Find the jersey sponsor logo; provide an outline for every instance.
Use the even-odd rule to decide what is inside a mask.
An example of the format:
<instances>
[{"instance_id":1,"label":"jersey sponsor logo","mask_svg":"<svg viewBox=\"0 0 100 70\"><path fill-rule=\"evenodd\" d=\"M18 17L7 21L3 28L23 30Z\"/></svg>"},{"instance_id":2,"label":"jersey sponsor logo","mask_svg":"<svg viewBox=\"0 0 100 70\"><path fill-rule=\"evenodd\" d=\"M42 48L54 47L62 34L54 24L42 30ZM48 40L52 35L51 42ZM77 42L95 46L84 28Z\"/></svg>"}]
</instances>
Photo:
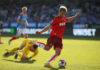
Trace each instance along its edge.
<instances>
[{"instance_id":1,"label":"jersey sponsor logo","mask_svg":"<svg viewBox=\"0 0 100 70\"><path fill-rule=\"evenodd\" d=\"M60 23L59 26L65 26L65 23Z\"/></svg>"}]
</instances>

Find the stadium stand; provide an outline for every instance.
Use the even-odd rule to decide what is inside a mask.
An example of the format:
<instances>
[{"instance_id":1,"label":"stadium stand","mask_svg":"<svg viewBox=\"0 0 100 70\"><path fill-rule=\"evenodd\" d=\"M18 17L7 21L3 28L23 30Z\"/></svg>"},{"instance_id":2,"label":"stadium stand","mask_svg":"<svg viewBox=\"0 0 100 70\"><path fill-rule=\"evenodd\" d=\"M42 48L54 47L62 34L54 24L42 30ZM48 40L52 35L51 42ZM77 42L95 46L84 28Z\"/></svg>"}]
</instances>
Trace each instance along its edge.
<instances>
[{"instance_id":1,"label":"stadium stand","mask_svg":"<svg viewBox=\"0 0 100 70\"><path fill-rule=\"evenodd\" d=\"M52 18L57 15L58 11L57 13L59 6L60 0L52 2L52 4L50 0L47 0L47 2L42 0L28 0L26 1L22 0L16 1L18 0L0 0L3 2L0 2L0 17L2 17L2 21L6 24L3 24L4 27L12 27L14 25L15 28L17 26L16 23L15 23L19 13L20 13L21 9L22 6L26 6L26 2L27 3L28 11L28 22L31 22L30 25L33 23L34 23L33 27L39 27L38 25L40 25L43 27L43 25L40 24L43 23L44 23L44 27L46 25L51 22ZM67 16L71 16L75 14L76 12L80 12L81 16L80 14L80 17L79 17L72 22L71 22L72 24L70 25L73 25L73 28L83 28L81 27L88 28L93 26L91 25L99 25L100 23L100 19L99 21L100 15L100 1L96 0L92 1L94 0L88 1L83 1L85 2L78 1L79 3L78 2L77 4L77 0L75 1L76 3L72 2L68 0L69 1L65 4L68 8ZM37 25L35 24L39 24Z\"/></svg>"}]
</instances>

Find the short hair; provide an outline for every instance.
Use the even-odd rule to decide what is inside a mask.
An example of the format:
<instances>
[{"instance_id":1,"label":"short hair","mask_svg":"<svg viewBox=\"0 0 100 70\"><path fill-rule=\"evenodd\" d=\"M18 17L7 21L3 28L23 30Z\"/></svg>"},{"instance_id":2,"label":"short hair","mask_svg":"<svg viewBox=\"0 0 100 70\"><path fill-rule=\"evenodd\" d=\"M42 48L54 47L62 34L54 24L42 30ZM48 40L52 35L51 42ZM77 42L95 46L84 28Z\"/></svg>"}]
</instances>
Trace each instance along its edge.
<instances>
[{"instance_id":1,"label":"short hair","mask_svg":"<svg viewBox=\"0 0 100 70\"><path fill-rule=\"evenodd\" d=\"M67 7L65 6L60 6L59 11L62 9L64 9L67 13Z\"/></svg>"},{"instance_id":2,"label":"short hair","mask_svg":"<svg viewBox=\"0 0 100 70\"><path fill-rule=\"evenodd\" d=\"M23 9L22 10L25 8L27 11L27 7L25 6L21 8Z\"/></svg>"},{"instance_id":3,"label":"short hair","mask_svg":"<svg viewBox=\"0 0 100 70\"><path fill-rule=\"evenodd\" d=\"M35 49L39 48L38 47L38 46L34 44L33 47Z\"/></svg>"}]
</instances>

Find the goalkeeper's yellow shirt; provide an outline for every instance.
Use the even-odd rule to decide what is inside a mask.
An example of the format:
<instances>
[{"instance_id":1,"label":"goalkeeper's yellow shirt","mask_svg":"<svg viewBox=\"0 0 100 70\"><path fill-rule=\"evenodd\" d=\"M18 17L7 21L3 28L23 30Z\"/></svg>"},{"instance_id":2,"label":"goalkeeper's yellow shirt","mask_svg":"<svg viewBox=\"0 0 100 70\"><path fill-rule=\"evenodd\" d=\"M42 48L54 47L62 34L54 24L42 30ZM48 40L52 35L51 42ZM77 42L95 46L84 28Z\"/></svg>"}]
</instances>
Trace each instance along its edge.
<instances>
[{"instance_id":1,"label":"goalkeeper's yellow shirt","mask_svg":"<svg viewBox=\"0 0 100 70\"><path fill-rule=\"evenodd\" d=\"M26 58L27 56L31 50L30 50L33 45L34 45L34 41L29 41L27 45L27 48L26 46L23 52L23 54ZM33 53L31 57L33 57L37 55L38 53L38 48L34 50Z\"/></svg>"},{"instance_id":2,"label":"goalkeeper's yellow shirt","mask_svg":"<svg viewBox=\"0 0 100 70\"><path fill-rule=\"evenodd\" d=\"M24 49L28 44L29 41L31 41L27 38L23 40Z\"/></svg>"}]
</instances>

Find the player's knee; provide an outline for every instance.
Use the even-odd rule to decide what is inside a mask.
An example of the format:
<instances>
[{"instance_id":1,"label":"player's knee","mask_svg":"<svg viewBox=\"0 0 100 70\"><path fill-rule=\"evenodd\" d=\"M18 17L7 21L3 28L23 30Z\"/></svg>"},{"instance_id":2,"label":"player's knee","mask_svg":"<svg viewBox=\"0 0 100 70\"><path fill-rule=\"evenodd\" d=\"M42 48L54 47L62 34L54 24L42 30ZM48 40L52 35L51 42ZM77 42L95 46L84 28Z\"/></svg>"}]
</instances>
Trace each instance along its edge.
<instances>
[{"instance_id":1,"label":"player's knee","mask_svg":"<svg viewBox=\"0 0 100 70\"><path fill-rule=\"evenodd\" d=\"M56 51L56 54L59 56L61 53L61 51Z\"/></svg>"},{"instance_id":2,"label":"player's knee","mask_svg":"<svg viewBox=\"0 0 100 70\"><path fill-rule=\"evenodd\" d=\"M49 48L45 48L45 50L49 51Z\"/></svg>"},{"instance_id":3,"label":"player's knee","mask_svg":"<svg viewBox=\"0 0 100 70\"><path fill-rule=\"evenodd\" d=\"M55 51L58 56L61 54L61 49L57 48L55 48Z\"/></svg>"},{"instance_id":4,"label":"player's knee","mask_svg":"<svg viewBox=\"0 0 100 70\"><path fill-rule=\"evenodd\" d=\"M17 36L18 39L20 36Z\"/></svg>"},{"instance_id":5,"label":"player's knee","mask_svg":"<svg viewBox=\"0 0 100 70\"><path fill-rule=\"evenodd\" d=\"M24 59L25 58L23 54L21 57L21 59Z\"/></svg>"},{"instance_id":6,"label":"player's knee","mask_svg":"<svg viewBox=\"0 0 100 70\"><path fill-rule=\"evenodd\" d=\"M59 52L55 53L59 56L61 53L62 52Z\"/></svg>"},{"instance_id":7,"label":"player's knee","mask_svg":"<svg viewBox=\"0 0 100 70\"><path fill-rule=\"evenodd\" d=\"M20 47L19 49L18 47L18 50L22 50L23 48L24 47Z\"/></svg>"},{"instance_id":8,"label":"player's knee","mask_svg":"<svg viewBox=\"0 0 100 70\"><path fill-rule=\"evenodd\" d=\"M28 34L24 34L24 37L27 38L28 38Z\"/></svg>"},{"instance_id":9,"label":"player's knee","mask_svg":"<svg viewBox=\"0 0 100 70\"><path fill-rule=\"evenodd\" d=\"M49 51L51 49L49 47L45 47L45 50Z\"/></svg>"}]
</instances>

